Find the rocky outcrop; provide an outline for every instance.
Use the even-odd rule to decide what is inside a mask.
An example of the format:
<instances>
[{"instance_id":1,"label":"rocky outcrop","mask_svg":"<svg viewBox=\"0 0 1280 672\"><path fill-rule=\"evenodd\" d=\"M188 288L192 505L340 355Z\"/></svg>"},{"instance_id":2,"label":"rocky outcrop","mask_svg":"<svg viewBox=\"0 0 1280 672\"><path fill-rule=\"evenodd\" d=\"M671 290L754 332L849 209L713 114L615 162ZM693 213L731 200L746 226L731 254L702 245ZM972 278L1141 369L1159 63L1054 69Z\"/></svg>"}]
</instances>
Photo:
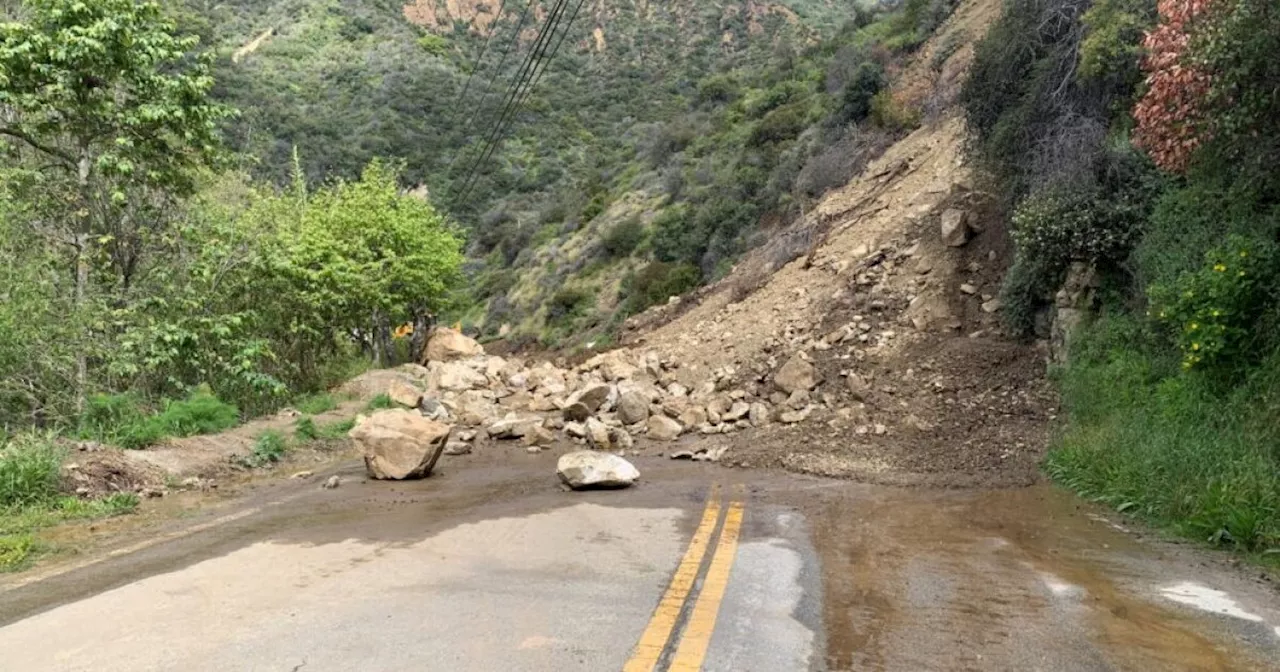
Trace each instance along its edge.
<instances>
[{"instance_id":1,"label":"rocky outcrop","mask_svg":"<svg viewBox=\"0 0 1280 672\"><path fill-rule=\"evenodd\" d=\"M373 479L398 480L420 478L429 475L446 446L451 432L451 426L425 418L416 411L396 409L377 411L351 430L349 436L364 457L368 472Z\"/></svg>"},{"instance_id":2,"label":"rocky outcrop","mask_svg":"<svg viewBox=\"0 0 1280 672\"><path fill-rule=\"evenodd\" d=\"M1098 274L1093 267L1082 262L1074 262L1069 268L1063 284L1055 296L1054 315L1050 331L1050 358L1054 363L1064 364L1068 361L1073 339L1089 312L1093 309L1096 298L1096 291L1100 284Z\"/></svg>"}]
</instances>

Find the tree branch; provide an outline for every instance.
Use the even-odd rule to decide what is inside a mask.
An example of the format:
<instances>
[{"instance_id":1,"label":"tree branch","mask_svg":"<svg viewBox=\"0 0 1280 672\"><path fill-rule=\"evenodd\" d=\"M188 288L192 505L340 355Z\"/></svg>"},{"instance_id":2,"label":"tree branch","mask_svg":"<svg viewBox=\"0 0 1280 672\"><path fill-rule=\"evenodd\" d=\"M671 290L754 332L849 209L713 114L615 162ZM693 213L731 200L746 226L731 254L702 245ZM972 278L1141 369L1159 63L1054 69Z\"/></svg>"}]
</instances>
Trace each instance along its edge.
<instances>
[{"instance_id":1,"label":"tree branch","mask_svg":"<svg viewBox=\"0 0 1280 672\"><path fill-rule=\"evenodd\" d=\"M27 134L17 130L5 127L0 127L0 135L12 137L22 141L31 147L50 156L60 159L71 167L75 167L76 163L74 159L70 154L49 146L42 144Z\"/></svg>"}]
</instances>

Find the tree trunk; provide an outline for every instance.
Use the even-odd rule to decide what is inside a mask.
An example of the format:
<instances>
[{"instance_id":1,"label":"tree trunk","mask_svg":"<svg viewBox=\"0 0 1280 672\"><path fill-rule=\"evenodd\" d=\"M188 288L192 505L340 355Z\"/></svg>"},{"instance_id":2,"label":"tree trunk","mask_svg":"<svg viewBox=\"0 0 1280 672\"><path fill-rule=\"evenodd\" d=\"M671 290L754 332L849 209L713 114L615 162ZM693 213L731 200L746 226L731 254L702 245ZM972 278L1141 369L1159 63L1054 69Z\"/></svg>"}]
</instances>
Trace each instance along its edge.
<instances>
[{"instance_id":1,"label":"tree trunk","mask_svg":"<svg viewBox=\"0 0 1280 672\"><path fill-rule=\"evenodd\" d=\"M93 227L90 214L85 218L91 221L81 221L74 238L76 275L74 299L75 318L81 326L81 341L76 350L76 410L78 415L83 413L86 402L88 383L87 358L86 350L89 339L86 333L85 315L87 302L87 292L89 280L89 266L88 247ZM92 212L92 196L90 186L92 166L88 141L81 141L80 147L77 176L81 202L86 213Z\"/></svg>"},{"instance_id":2,"label":"tree trunk","mask_svg":"<svg viewBox=\"0 0 1280 672\"><path fill-rule=\"evenodd\" d=\"M88 283L89 279L89 264L87 256L88 233L78 233L75 238L75 259L76 273L74 297L74 308L77 321L82 322L85 310ZM86 346L88 339L84 338L76 350L76 383L75 398L77 415L82 414L85 407L88 383Z\"/></svg>"},{"instance_id":3,"label":"tree trunk","mask_svg":"<svg viewBox=\"0 0 1280 672\"><path fill-rule=\"evenodd\" d=\"M430 331L434 323L433 316L423 311L416 311L413 323L413 333L411 338L410 357L412 362L425 365L425 350Z\"/></svg>"}]
</instances>

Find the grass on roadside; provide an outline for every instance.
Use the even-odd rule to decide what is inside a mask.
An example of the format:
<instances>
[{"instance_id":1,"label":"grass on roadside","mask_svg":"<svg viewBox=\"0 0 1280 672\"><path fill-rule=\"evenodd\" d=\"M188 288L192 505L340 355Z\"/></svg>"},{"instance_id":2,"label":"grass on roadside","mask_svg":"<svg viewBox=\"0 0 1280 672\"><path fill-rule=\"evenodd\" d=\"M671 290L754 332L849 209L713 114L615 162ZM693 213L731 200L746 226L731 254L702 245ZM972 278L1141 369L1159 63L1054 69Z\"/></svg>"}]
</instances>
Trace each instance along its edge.
<instances>
[{"instance_id":1,"label":"grass on roadside","mask_svg":"<svg viewBox=\"0 0 1280 672\"><path fill-rule=\"evenodd\" d=\"M1201 541L1259 555L1269 562L1280 562L1280 356L1274 356L1254 369L1247 379L1229 384L1180 371L1176 352L1162 358L1157 348L1146 347L1141 325L1128 319L1113 318L1094 324L1073 356L1071 366L1057 373L1067 416L1045 465L1054 479L1084 496Z\"/></svg>"},{"instance_id":2,"label":"grass on roadside","mask_svg":"<svg viewBox=\"0 0 1280 672\"><path fill-rule=\"evenodd\" d=\"M139 498L131 493L117 493L98 500L86 500L62 495L59 489L61 463L65 454L56 444L51 434L25 434L16 436L0 446L0 572L15 571L25 568L44 549L35 533L41 529L74 520L96 519L131 512L138 506Z\"/></svg>"},{"instance_id":3,"label":"grass on roadside","mask_svg":"<svg viewBox=\"0 0 1280 672\"><path fill-rule=\"evenodd\" d=\"M222 401L207 390L200 389L186 399L167 401L159 412L149 414L142 401L132 394L98 395L91 397L78 429L80 438L95 440L128 449L140 449L157 443L168 437L183 437L216 433L240 424L240 413L236 406Z\"/></svg>"}]
</instances>

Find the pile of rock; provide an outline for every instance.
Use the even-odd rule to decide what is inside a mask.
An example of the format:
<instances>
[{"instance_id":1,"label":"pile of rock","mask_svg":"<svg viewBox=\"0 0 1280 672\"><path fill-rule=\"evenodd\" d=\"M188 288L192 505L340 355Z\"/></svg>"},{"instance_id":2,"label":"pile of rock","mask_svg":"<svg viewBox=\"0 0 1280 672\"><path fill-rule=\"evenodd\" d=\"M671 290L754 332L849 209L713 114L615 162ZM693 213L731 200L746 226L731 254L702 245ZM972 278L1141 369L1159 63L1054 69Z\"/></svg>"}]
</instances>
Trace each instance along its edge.
<instances>
[{"instance_id":1,"label":"pile of rock","mask_svg":"<svg viewBox=\"0 0 1280 672\"><path fill-rule=\"evenodd\" d=\"M478 343L449 328L436 329L428 343L426 365L403 365L386 392L397 403L413 410L383 411L362 419L350 435L364 453L374 478L410 478L428 475L439 454L465 454L482 441L520 441L534 453L562 439L599 451L632 452L638 439L670 443L687 434L725 434L776 422L793 423L803 421L813 409L808 397L822 377L803 354L790 358L772 377L773 394L764 397L765 386L754 382L741 388L735 385L736 370L720 369L692 391L676 379L680 364L651 351L638 354L623 350L600 354L569 370L544 361L532 365L518 359L486 355Z\"/></svg>"}]
</instances>

